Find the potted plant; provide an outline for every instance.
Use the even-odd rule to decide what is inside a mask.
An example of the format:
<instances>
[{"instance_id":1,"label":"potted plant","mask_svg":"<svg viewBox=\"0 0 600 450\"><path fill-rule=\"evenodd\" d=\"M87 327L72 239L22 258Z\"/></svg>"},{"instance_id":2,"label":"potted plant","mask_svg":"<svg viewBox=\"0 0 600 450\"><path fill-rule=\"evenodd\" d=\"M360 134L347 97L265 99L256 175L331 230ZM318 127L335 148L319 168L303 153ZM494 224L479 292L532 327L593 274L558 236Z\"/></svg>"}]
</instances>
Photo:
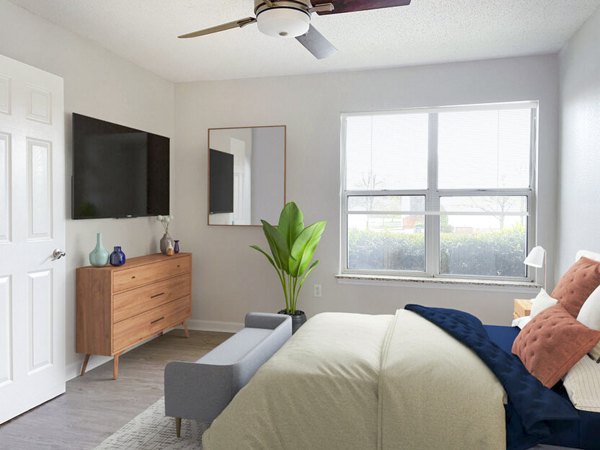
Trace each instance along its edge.
<instances>
[{"instance_id":1,"label":"potted plant","mask_svg":"<svg viewBox=\"0 0 600 450\"><path fill-rule=\"evenodd\" d=\"M263 254L274 268L277 274L283 290L285 301L285 309L278 312L282 314L292 315L293 333L307 320L304 312L297 309L297 303L302 287L308 276L320 261L318 259L311 263L315 251L326 226L326 221L320 221L304 228L304 221L302 212L294 202L289 202L284 207L280 215L278 225L274 226L261 219L264 234L270 249L270 254L256 245L250 246Z\"/></svg>"}]
</instances>

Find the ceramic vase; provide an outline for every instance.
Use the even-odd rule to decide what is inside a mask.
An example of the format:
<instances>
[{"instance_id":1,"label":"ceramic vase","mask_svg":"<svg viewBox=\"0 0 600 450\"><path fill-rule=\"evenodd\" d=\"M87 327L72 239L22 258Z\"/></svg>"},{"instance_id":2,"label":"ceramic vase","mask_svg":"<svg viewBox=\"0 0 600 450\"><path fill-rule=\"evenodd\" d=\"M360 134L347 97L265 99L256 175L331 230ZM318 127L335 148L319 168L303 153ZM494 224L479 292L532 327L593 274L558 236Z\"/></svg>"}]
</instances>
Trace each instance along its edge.
<instances>
[{"instance_id":1,"label":"ceramic vase","mask_svg":"<svg viewBox=\"0 0 600 450\"><path fill-rule=\"evenodd\" d=\"M160 241L160 251L165 255L167 255L167 250L169 246L173 247L173 240L169 234L165 232L163 236Z\"/></svg>"},{"instance_id":2,"label":"ceramic vase","mask_svg":"<svg viewBox=\"0 0 600 450\"><path fill-rule=\"evenodd\" d=\"M108 263L109 259L109 253L103 245L102 240L102 234L97 232L97 239L96 246L89 255L89 261L92 266L100 267L104 266Z\"/></svg>"},{"instance_id":3,"label":"ceramic vase","mask_svg":"<svg viewBox=\"0 0 600 450\"><path fill-rule=\"evenodd\" d=\"M181 241L177 240L174 240L174 253L177 254L180 252L180 247L179 242Z\"/></svg>"},{"instance_id":4,"label":"ceramic vase","mask_svg":"<svg viewBox=\"0 0 600 450\"><path fill-rule=\"evenodd\" d=\"M123 251L122 251L120 246L115 246L113 251L110 256L110 264L113 266L119 266L124 265L126 260L126 256Z\"/></svg>"}]
</instances>

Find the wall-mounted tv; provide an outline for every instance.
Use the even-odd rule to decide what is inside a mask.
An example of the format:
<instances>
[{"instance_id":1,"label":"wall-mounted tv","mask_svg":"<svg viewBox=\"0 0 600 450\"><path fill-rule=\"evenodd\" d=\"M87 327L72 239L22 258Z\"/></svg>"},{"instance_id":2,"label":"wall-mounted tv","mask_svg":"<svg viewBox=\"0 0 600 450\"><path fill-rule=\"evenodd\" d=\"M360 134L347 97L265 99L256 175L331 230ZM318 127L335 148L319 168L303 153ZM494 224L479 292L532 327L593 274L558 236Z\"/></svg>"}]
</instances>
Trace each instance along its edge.
<instances>
[{"instance_id":1,"label":"wall-mounted tv","mask_svg":"<svg viewBox=\"0 0 600 450\"><path fill-rule=\"evenodd\" d=\"M166 215L170 213L169 164L170 142L169 138L74 113L73 118L73 168L72 219L121 218L160 215Z\"/></svg>"},{"instance_id":2,"label":"wall-mounted tv","mask_svg":"<svg viewBox=\"0 0 600 450\"><path fill-rule=\"evenodd\" d=\"M233 203L234 165L234 155L216 150L210 148L210 201L209 210L210 214L225 213L233 213L234 207Z\"/></svg>"}]
</instances>

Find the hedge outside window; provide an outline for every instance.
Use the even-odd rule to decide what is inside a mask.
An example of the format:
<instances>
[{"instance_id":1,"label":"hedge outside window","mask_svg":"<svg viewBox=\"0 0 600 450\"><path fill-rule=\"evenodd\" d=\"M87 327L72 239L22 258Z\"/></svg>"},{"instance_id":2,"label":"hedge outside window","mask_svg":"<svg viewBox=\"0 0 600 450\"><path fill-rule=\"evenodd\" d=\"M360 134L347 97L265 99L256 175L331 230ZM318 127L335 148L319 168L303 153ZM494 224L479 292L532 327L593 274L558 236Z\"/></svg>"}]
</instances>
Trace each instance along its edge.
<instances>
[{"instance_id":1,"label":"hedge outside window","mask_svg":"<svg viewBox=\"0 0 600 450\"><path fill-rule=\"evenodd\" d=\"M530 243L534 242L535 207L534 203L537 102L521 102L517 103L414 109L393 112L342 114L342 273L374 274L486 279L527 280L527 272L523 262Z\"/></svg>"}]
</instances>

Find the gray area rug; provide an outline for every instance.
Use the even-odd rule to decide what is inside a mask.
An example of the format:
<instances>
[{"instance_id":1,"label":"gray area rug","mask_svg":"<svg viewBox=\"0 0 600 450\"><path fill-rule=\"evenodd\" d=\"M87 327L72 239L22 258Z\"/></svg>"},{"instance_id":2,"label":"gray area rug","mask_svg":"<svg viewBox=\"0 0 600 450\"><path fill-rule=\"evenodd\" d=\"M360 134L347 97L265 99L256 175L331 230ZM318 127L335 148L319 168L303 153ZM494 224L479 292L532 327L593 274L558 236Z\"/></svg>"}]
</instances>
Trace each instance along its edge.
<instances>
[{"instance_id":1,"label":"gray area rug","mask_svg":"<svg viewBox=\"0 0 600 450\"><path fill-rule=\"evenodd\" d=\"M208 425L191 420L183 420L181 434L181 438L177 438L175 432L175 418L164 416L164 397L155 403L101 443L95 450L159 450L166 449L173 450L202 449L201 438ZM540 445L531 450L553 450L564 449L564 447L559 447Z\"/></svg>"},{"instance_id":2,"label":"gray area rug","mask_svg":"<svg viewBox=\"0 0 600 450\"><path fill-rule=\"evenodd\" d=\"M201 437L207 426L192 420L183 420L180 439L176 437L175 428L175 418L164 416L164 397L155 403L101 443L95 450L119 450L124 449L133 450L142 449L147 450L170 449L175 450L202 449Z\"/></svg>"}]
</instances>

